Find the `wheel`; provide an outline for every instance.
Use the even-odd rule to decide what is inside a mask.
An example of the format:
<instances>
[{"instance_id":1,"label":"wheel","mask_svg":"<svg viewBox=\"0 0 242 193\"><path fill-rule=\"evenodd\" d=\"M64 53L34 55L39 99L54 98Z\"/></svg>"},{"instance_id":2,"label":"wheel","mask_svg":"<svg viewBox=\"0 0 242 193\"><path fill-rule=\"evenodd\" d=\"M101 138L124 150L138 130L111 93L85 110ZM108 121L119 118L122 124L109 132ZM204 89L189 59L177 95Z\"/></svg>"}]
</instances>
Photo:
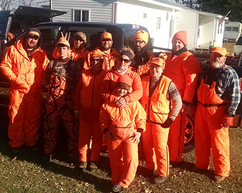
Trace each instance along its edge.
<instances>
[{"instance_id":1,"label":"wheel","mask_svg":"<svg viewBox=\"0 0 242 193\"><path fill-rule=\"evenodd\" d=\"M183 153L186 153L191 151L195 149L194 134L195 128L194 123L194 119L189 115L187 115L185 124L185 131L184 144L184 148Z\"/></svg>"}]
</instances>

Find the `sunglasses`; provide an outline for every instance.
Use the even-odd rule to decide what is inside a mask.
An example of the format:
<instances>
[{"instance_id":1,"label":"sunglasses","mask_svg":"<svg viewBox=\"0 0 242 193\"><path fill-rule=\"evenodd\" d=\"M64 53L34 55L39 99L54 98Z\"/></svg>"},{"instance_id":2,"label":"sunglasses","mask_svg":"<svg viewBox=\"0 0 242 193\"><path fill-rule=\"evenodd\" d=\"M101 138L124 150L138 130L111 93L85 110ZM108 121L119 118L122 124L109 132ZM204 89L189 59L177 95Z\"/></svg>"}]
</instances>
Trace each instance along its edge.
<instances>
[{"instance_id":1,"label":"sunglasses","mask_svg":"<svg viewBox=\"0 0 242 193\"><path fill-rule=\"evenodd\" d=\"M85 41L83 39L79 38L74 38L75 41Z\"/></svg>"},{"instance_id":2,"label":"sunglasses","mask_svg":"<svg viewBox=\"0 0 242 193\"><path fill-rule=\"evenodd\" d=\"M121 57L119 57L120 62L123 62L124 60L124 63L127 63L132 62L128 59L125 59Z\"/></svg>"},{"instance_id":3,"label":"sunglasses","mask_svg":"<svg viewBox=\"0 0 242 193\"><path fill-rule=\"evenodd\" d=\"M142 44L145 42L142 40L135 40L135 43Z\"/></svg>"}]
</instances>

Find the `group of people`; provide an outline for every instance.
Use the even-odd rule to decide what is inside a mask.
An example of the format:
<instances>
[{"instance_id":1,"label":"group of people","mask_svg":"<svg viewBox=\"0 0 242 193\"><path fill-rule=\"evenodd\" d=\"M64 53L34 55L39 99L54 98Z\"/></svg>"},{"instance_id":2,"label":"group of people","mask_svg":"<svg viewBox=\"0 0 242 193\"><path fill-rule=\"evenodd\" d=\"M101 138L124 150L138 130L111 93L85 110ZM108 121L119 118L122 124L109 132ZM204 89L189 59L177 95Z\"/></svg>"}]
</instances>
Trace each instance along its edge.
<instances>
[{"instance_id":1,"label":"group of people","mask_svg":"<svg viewBox=\"0 0 242 193\"><path fill-rule=\"evenodd\" d=\"M195 117L195 125L196 163L193 171L201 172L209 168L212 148L215 172L215 182L222 182L230 173L229 146L229 126L233 126L233 117L240 100L239 78L235 71L224 63L228 53L224 47L215 47L211 49L210 63L201 70L197 58L187 50L187 31L179 31L172 37L172 51L168 56L163 52L157 57L153 56L146 48L149 38L148 32L141 30L137 32L134 38L134 50L126 46L119 54L112 46L113 42L112 34L105 32L101 35L100 47L88 52L85 47L86 35L82 32L75 32L72 50L63 33L53 52L54 60L50 61L41 47L41 32L35 28L30 28L25 37L21 38L16 44L9 47L0 66L1 72L11 81L10 94L10 101L8 112L10 119L8 131L12 153L17 154L21 152L21 147L24 145L32 151L38 151L38 131L40 124L42 85L48 89L45 107L44 130L44 146L45 156L49 161L55 156L57 143L57 133L61 121L67 132L69 157L73 160L78 159L80 168L93 170L97 169L97 164L102 146L107 145L111 169L112 188L114 192L120 192L129 187L134 179L138 165L138 144L142 139L147 169L145 175L153 178L155 184L161 184L168 180L170 163L177 164L181 163L184 145L185 127L185 120L191 104L193 100L197 102L197 109Z\"/></svg>"}]
</instances>

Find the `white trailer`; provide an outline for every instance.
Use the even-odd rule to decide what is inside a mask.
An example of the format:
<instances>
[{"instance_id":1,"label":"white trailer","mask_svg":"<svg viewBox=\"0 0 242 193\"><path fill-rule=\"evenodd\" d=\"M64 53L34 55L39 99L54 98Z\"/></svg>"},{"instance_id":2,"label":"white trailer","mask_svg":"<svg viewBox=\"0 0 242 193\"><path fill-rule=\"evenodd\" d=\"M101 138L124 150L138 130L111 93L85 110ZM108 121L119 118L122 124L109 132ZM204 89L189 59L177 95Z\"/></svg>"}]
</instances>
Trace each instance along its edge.
<instances>
[{"instance_id":1,"label":"white trailer","mask_svg":"<svg viewBox=\"0 0 242 193\"><path fill-rule=\"evenodd\" d=\"M225 24L224 38L224 42L236 42L239 38L241 36L242 28L242 24L239 22L230 21L226 21Z\"/></svg>"}]
</instances>

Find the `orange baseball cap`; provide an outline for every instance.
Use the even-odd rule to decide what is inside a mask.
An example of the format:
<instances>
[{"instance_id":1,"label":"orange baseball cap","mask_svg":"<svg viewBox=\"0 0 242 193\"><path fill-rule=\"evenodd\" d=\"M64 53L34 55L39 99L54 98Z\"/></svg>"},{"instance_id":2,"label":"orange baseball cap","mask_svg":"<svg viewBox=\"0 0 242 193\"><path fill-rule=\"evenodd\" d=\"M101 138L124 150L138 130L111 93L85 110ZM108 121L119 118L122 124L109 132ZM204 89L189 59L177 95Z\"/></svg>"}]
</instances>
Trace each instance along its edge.
<instances>
[{"instance_id":1,"label":"orange baseball cap","mask_svg":"<svg viewBox=\"0 0 242 193\"><path fill-rule=\"evenodd\" d=\"M154 64L155 64L162 67L164 70L165 66L165 59L158 57L154 57L150 59L148 63L149 65Z\"/></svg>"},{"instance_id":2,"label":"orange baseball cap","mask_svg":"<svg viewBox=\"0 0 242 193\"><path fill-rule=\"evenodd\" d=\"M91 52L91 57L94 58L98 58L103 59L104 55L104 54L100 49L96 49Z\"/></svg>"},{"instance_id":3,"label":"orange baseball cap","mask_svg":"<svg viewBox=\"0 0 242 193\"><path fill-rule=\"evenodd\" d=\"M139 30L136 34L134 38L135 39L142 39L147 45L149 37L148 32L147 32L144 30Z\"/></svg>"},{"instance_id":4,"label":"orange baseball cap","mask_svg":"<svg viewBox=\"0 0 242 193\"><path fill-rule=\"evenodd\" d=\"M221 55L222 56L227 56L229 52L227 52L226 48L222 47L217 47L219 46L215 47L211 49L211 53L217 53Z\"/></svg>"},{"instance_id":5,"label":"orange baseball cap","mask_svg":"<svg viewBox=\"0 0 242 193\"><path fill-rule=\"evenodd\" d=\"M61 44L69 47L70 49L70 45L68 41L64 39L60 39L57 43L56 46L61 45Z\"/></svg>"},{"instance_id":6,"label":"orange baseball cap","mask_svg":"<svg viewBox=\"0 0 242 193\"><path fill-rule=\"evenodd\" d=\"M104 32L105 33L102 33L101 38L102 42L105 38L106 39L112 40L112 34L108 32Z\"/></svg>"},{"instance_id":7,"label":"orange baseball cap","mask_svg":"<svg viewBox=\"0 0 242 193\"><path fill-rule=\"evenodd\" d=\"M79 36L82 40L86 41L86 37L85 33L81 32L77 32L74 34L74 38L75 36Z\"/></svg>"},{"instance_id":8,"label":"orange baseball cap","mask_svg":"<svg viewBox=\"0 0 242 193\"><path fill-rule=\"evenodd\" d=\"M40 37L40 36L39 32L35 31L29 31L28 36L35 36Z\"/></svg>"}]
</instances>

